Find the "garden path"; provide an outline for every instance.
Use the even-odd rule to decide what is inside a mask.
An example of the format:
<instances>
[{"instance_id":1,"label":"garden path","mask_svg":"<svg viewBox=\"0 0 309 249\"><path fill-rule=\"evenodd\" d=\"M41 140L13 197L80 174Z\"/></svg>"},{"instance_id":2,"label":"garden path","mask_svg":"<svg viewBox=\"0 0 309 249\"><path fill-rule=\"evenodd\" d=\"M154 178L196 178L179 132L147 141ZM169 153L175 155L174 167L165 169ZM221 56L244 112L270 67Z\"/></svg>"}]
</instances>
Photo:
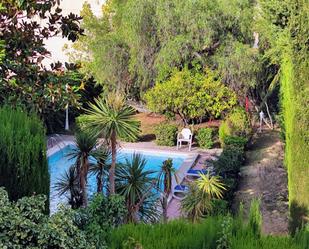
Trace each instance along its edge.
<instances>
[{"instance_id":1,"label":"garden path","mask_svg":"<svg viewBox=\"0 0 309 249\"><path fill-rule=\"evenodd\" d=\"M239 190L235 193L234 206L235 211L239 207L239 203L243 202L245 216L247 216L250 206L251 200L255 198L260 198L261 202L261 210L263 219L262 232L265 234L271 234L282 235L288 233L288 200L287 177L287 172L283 165L283 161L284 151L283 144L280 140L280 136L278 131L265 130L261 133L257 133L254 138L251 148L246 154L246 164L241 170L241 180Z\"/></svg>"}]
</instances>

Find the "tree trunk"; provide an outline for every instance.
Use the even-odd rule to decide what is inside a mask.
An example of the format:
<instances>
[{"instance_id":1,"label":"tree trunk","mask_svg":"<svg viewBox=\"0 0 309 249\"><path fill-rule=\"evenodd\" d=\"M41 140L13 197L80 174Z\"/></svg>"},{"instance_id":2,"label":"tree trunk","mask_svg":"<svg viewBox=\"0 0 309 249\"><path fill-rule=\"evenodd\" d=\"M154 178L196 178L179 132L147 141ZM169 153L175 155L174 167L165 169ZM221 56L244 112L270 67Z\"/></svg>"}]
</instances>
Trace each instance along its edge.
<instances>
[{"instance_id":1,"label":"tree trunk","mask_svg":"<svg viewBox=\"0 0 309 249\"><path fill-rule=\"evenodd\" d=\"M103 189L103 183L102 179L103 173L103 169L101 169L97 176L97 193L101 193Z\"/></svg>"},{"instance_id":2,"label":"tree trunk","mask_svg":"<svg viewBox=\"0 0 309 249\"><path fill-rule=\"evenodd\" d=\"M109 182L110 186L109 190L110 194L115 194L115 176L116 158L116 135L114 131L113 130L111 137L111 143L112 161L111 166L109 172Z\"/></svg>"},{"instance_id":3,"label":"tree trunk","mask_svg":"<svg viewBox=\"0 0 309 249\"><path fill-rule=\"evenodd\" d=\"M167 203L168 197L165 192L163 198L162 202L163 220L165 222L167 222Z\"/></svg>"},{"instance_id":4,"label":"tree trunk","mask_svg":"<svg viewBox=\"0 0 309 249\"><path fill-rule=\"evenodd\" d=\"M80 183L82 194L82 205L83 207L87 207L87 191L86 186L87 182L88 164L88 159L84 157L82 158L82 162L80 174Z\"/></svg>"},{"instance_id":5,"label":"tree trunk","mask_svg":"<svg viewBox=\"0 0 309 249\"><path fill-rule=\"evenodd\" d=\"M164 192L162 204L163 214L163 218L164 222L167 222L167 204L169 192L169 183L167 177L168 179L167 174L167 172L165 172L164 181Z\"/></svg>"}]
</instances>

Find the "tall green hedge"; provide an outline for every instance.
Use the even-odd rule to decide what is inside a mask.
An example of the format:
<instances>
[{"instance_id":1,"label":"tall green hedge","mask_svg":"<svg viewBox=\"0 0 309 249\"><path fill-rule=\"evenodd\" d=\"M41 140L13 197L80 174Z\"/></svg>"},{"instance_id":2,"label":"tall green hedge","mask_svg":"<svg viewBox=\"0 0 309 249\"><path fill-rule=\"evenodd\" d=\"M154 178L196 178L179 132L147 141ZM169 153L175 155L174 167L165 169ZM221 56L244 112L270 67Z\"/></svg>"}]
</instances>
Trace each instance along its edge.
<instances>
[{"instance_id":1,"label":"tall green hedge","mask_svg":"<svg viewBox=\"0 0 309 249\"><path fill-rule=\"evenodd\" d=\"M46 147L45 130L41 122L37 116L33 115L29 115L21 110L14 110L8 107L0 108L0 186L5 187L11 200L16 200L24 196L30 196L34 194L43 194L49 197L50 180L49 179L48 166L46 154Z\"/></svg>"},{"instance_id":2,"label":"tall green hedge","mask_svg":"<svg viewBox=\"0 0 309 249\"><path fill-rule=\"evenodd\" d=\"M308 1L292 1L291 5L298 8L291 8L290 15L289 26L282 34L282 38L283 44L279 44L285 49L282 49L281 71L281 102L285 128L285 138L286 142L285 153L285 162L288 172L290 212L291 220L290 225L290 229L292 233L306 221L309 219L309 50L307 41L309 34L309 15L308 11L309 5Z\"/></svg>"}]
</instances>

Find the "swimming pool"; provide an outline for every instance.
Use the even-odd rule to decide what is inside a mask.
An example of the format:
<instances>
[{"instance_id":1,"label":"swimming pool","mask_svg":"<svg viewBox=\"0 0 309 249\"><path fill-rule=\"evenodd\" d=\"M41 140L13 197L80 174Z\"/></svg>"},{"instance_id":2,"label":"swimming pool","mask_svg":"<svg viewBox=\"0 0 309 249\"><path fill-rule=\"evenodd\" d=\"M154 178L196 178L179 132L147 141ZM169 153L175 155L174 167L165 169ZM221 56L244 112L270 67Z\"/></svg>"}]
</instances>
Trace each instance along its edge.
<instances>
[{"instance_id":1,"label":"swimming pool","mask_svg":"<svg viewBox=\"0 0 309 249\"><path fill-rule=\"evenodd\" d=\"M59 197L57 193L54 188L54 185L75 161L75 159L71 159L67 156L72 150L74 148L73 145L68 145L63 148L52 154L48 158L49 169L50 177L50 209L52 213L55 212L59 203L66 203L66 197L64 196ZM182 165L187 158L187 156L183 154L177 154L161 152L156 152L127 150L123 149L117 153L117 162L121 163L125 162L126 158L130 160L132 157L133 153L139 153L143 155L147 162L144 170L152 170L157 172L165 159L171 158L173 161L173 165L176 170L179 170ZM96 192L96 183L95 176L89 174L88 179L88 192L91 196L91 194ZM154 176L158 173L154 173L153 177Z\"/></svg>"}]
</instances>

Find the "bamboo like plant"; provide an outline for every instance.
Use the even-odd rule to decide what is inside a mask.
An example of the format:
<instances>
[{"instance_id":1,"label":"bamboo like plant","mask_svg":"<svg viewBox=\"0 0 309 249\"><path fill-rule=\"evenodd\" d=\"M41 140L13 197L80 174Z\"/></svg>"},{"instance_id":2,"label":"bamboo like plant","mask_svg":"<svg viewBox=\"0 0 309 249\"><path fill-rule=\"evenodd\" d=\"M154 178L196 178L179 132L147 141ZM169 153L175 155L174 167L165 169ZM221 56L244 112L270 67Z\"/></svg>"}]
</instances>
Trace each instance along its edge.
<instances>
[{"instance_id":1,"label":"bamboo like plant","mask_svg":"<svg viewBox=\"0 0 309 249\"><path fill-rule=\"evenodd\" d=\"M79 122L82 128L88 131L95 136L101 136L107 140L111 147L111 151L112 157L111 166L109 170L109 190L110 194L115 194L115 173L116 163L117 143L117 139L126 137L133 140L136 139L139 132L139 122L133 119L133 115L135 114L135 110L126 104L122 95L115 93L111 93L105 98L96 99L94 103L89 103L89 109L85 109L86 114L79 116Z\"/></svg>"}]
</instances>

